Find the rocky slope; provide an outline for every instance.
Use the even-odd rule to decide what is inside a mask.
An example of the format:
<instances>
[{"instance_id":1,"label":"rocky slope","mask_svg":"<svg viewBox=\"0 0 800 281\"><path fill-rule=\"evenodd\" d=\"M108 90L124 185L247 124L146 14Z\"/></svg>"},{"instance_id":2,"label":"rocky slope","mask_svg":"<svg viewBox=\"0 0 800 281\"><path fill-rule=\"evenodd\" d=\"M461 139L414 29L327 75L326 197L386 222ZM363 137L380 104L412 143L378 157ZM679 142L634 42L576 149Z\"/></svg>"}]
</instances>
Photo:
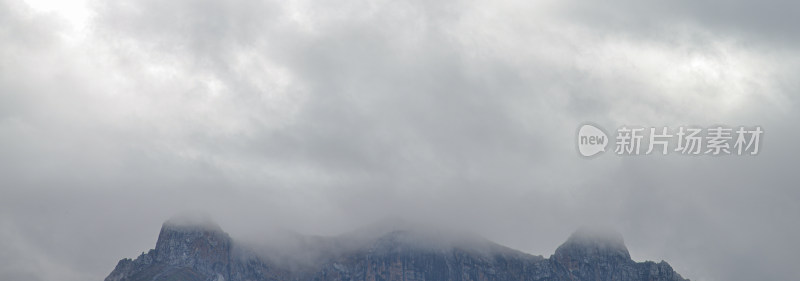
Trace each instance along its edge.
<instances>
[{"instance_id":1,"label":"rocky slope","mask_svg":"<svg viewBox=\"0 0 800 281\"><path fill-rule=\"evenodd\" d=\"M526 254L479 238L466 236L454 238L436 233L404 229L391 229L372 235L356 235L328 238L299 238L290 251L259 251L257 247L236 244L216 225L209 223L184 223L168 222L163 225L155 248L133 260L124 258L104 281L163 281L172 280L195 281L255 281L278 280L351 281L418 280L473 280L477 281L502 280L602 280L625 281L629 280L666 281L686 281L665 262L636 262L631 259L620 235L587 231L577 231L549 258Z\"/></svg>"}]
</instances>

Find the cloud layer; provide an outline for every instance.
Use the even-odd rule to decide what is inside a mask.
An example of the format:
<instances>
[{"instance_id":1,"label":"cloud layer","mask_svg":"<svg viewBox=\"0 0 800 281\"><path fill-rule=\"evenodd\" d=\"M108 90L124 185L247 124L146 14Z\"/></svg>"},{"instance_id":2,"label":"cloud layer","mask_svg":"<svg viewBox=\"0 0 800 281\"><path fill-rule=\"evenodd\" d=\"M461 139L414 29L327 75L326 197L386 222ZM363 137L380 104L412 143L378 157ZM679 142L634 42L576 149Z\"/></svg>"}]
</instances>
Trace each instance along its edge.
<instances>
[{"instance_id":1,"label":"cloud layer","mask_svg":"<svg viewBox=\"0 0 800 281\"><path fill-rule=\"evenodd\" d=\"M683 275L694 280L797 280L792 264L800 246L798 174L794 171L800 151L795 145L800 66L793 3L777 1L773 3L677 1L669 4L619 0L601 5L564 1L345 1L332 3L305 1L147 1L0 2L0 280L83 280L104 278L118 260L153 247L159 224L179 212L207 212L235 237L248 237L281 227L310 234L337 234L390 216L467 227L499 243L535 254L549 255L573 231L586 224L608 224L624 234L633 259L667 260ZM604 126L761 125L765 130L761 154L755 157L607 156L589 160L578 158L573 137L578 126L587 120Z\"/></svg>"}]
</instances>

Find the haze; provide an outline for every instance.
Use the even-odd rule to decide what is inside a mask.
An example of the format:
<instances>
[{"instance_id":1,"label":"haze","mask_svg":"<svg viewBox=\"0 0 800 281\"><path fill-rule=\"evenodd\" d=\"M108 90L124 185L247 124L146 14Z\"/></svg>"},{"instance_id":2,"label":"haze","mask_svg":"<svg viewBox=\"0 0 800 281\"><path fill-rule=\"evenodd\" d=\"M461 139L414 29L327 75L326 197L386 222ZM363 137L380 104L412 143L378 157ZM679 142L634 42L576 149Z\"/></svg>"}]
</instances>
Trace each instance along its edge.
<instances>
[{"instance_id":1,"label":"haze","mask_svg":"<svg viewBox=\"0 0 800 281\"><path fill-rule=\"evenodd\" d=\"M633 260L666 260L682 275L693 280L800 280L796 266L800 246L800 198L798 164L800 65L800 2L782 1L560 1L214 1L20 1L0 0L0 280L102 280L119 260L153 248L162 222L184 211L206 213L234 238L249 239L278 229L312 235L336 235L391 217L468 229L504 246L547 257L574 231L585 225L603 225L622 233ZM612 130L618 126L761 126L765 130L757 156L618 156L608 153L586 160L576 153L575 133L585 121Z\"/></svg>"}]
</instances>

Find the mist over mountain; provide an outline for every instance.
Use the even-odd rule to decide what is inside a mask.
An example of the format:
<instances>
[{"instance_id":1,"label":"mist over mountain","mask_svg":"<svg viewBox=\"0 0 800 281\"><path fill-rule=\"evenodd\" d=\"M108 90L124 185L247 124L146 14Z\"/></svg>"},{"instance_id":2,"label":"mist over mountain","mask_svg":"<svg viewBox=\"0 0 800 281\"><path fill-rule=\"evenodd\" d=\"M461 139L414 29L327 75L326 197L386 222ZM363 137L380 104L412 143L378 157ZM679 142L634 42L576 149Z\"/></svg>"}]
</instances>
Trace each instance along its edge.
<instances>
[{"instance_id":1,"label":"mist over mountain","mask_svg":"<svg viewBox=\"0 0 800 281\"><path fill-rule=\"evenodd\" d=\"M620 234L610 231L578 230L548 258L532 255L503 246L477 236L399 221L388 221L336 236L309 236L285 233L282 239L269 239L260 243L235 241L217 225L207 221L170 220L163 224L155 248L134 259L122 259L104 281L165 281L169 280L208 281L316 280L320 281L395 280L610 280L618 281L649 280L686 281L665 262L636 262L632 260Z\"/></svg>"}]
</instances>

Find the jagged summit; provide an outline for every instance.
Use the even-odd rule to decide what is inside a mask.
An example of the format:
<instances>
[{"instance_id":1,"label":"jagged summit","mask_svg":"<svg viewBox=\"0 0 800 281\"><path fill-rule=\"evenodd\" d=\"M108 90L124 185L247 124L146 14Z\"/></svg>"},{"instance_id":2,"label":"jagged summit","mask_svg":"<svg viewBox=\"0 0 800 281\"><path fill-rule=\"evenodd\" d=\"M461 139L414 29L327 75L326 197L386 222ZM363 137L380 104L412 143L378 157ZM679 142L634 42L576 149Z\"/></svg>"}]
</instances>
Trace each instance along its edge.
<instances>
[{"instance_id":1,"label":"jagged summit","mask_svg":"<svg viewBox=\"0 0 800 281\"><path fill-rule=\"evenodd\" d=\"M210 258L216 260L220 260L227 259L232 245L232 240L228 234L223 231L220 227L209 218L205 217L190 217L184 216L172 218L163 224L156 244L155 253L155 260L161 262L166 262L177 265L184 265Z\"/></svg>"},{"instance_id":2,"label":"jagged summit","mask_svg":"<svg viewBox=\"0 0 800 281\"><path fill-rule=\"evenodd\" d=\"M557 249L555 254L557 257L565 255L576 256L615 256L626 260L631 258L621 234L613 230L605 228L593 228L583 227L571 235L568 240Z\"/></svg>"},{"instance_id":3,"label":"jagged summit","mask_svg":"<svg viewBox=\"0 0 800 281\"><path fill-rule=\"evenodd\" d=\"M613 281L632 280L686 280L673 270L671 266L665 262L655 263L651 261L641 262L632 261L621 234L615 231L602 228L582 228L570 236L565 243L558 247L555 253L550 259L556 267L557 280L609 280Z\"/></svg>"},{"instance_id":4,"label":"jagged summit","mask_svg":"<svg viewBox=\"0 0 800 281\"><path fill-rule=\"evenodd\" d=\"M224 274L229 267L233 245L232 239L218 225L208 218L183 216L170 219L163 224L158 237L155 248L141 255L136 260L122 259L105 281L147 280L151 281L160 280L182 280L191 281L224 280Z\"/></svg>"},{"instance_id":5,"label":"jagged summit","mask_svg":"<svg viewBox=\"0 0 800 281\"><path fill-rule=\"evenodd\" d=\"M133 260L122 259L105 281L162 281L171 280L194 281L362 281L373 280L395 281L483 280L550 281L572 280L590 281L686 281L666 263L638 262L631 260L619 233L582 229L574 234L548 259L514 250L483 239L454 239L450 236L431 230L436 228L418 228L400 224L377 230L375 236L342 235L334 237L298 236L299 244L282 249L273 248L262 254L250 254L248 247L234 241L211 220L181 219L164 222L155 248Z\"/></svg>"}]
</instances>

